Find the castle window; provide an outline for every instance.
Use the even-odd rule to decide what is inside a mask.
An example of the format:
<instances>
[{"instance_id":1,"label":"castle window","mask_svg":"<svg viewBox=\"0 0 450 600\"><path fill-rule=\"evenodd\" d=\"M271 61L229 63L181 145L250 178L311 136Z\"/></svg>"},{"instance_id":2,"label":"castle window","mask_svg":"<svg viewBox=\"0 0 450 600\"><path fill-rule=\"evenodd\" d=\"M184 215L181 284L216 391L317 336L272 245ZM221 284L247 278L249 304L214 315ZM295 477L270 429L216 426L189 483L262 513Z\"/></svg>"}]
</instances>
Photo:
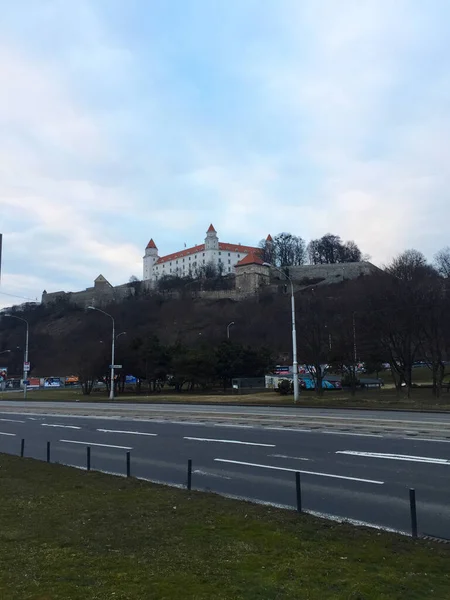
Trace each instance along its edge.
<instances>
[{"instance_id":1,"label":"castle window","mask_svg":"<svg viewBox=\"0 0 450 600\"><path fill-rule=\"evenodd\" d=\"M228 260L228 264L231 264L231 260L229 258Z\"/></svg>"},{"instance_id":2,"label":"castle window","mask_svg":"<svg viewBox=\"0 0 450 600\"><path fill-rule=\"evenodd\" d=\"M220 257L221 253L220 250L218 254L219 254Z\"/></svg>"},{"instance_id":3,"label":"castle window","mask_svg":"<svg viewBox=\"0 0 450 600\"><path fill-rule=\"evenodd\" d=\"M172 266L172 262L170 262L170 266Z\"/></svg>"},{"instance_id":4,"label":"castle window","mask_svg":"<svg viewBox=\"0 0 450 600\"><path fill-rule=\"evenodd\" d=\"M205 259L203 259L203 264L205 264Z\"/></svg>"},{"instance_id":5,"label":"castle window","mask_svg":"<svg viewBox=\"0 0 450 600\"><path fill-rule=\"evenodd\" d=\"M205 255L205 253L203 253L203 258Z\"/></svg>"},{"instance_id":6,"label":"castle window","mask_svg":"<svg viewBox=\"0 0 450 600\"><path fill-rule=\"evenodd\" d=\"M184 264L185 260L183 257L183 262Z\"/></svg>"},{"instance_id":7,"label":"castle window","mask_svg":"<svg viewBox=\"0 0 450 600\"><path fill-rule=\"evenodd\" d=\"M229 258L231 255L229 251L228 254Z\"/></svg>"},{"instance_id":8,"label":"castle window","mask_svg":"<svg viewBox=\"0 0 450 600\"><path fill-rule=\"evenodd\" d=\"M238 254L238 258L240 258L240 254Z\"/></svg>"}]
</instances>

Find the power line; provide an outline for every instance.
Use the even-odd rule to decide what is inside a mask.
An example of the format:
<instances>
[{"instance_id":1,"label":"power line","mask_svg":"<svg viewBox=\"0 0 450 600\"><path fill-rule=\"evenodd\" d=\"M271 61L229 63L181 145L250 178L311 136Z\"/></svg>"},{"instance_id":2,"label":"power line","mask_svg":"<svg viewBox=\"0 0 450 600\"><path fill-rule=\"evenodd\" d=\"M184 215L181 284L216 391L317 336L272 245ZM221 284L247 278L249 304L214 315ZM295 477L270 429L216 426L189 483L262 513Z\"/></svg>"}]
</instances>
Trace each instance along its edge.
<instances>
[{"instance_id":1,"label":"power line","mask_svg":"<svg viewBox=\"0 0 450 600\"><path fill-rule=\"evenodd\" d=\"M37 301L37 299L35 298L31 298L13 294L8 293L4 292L0 292L0 295L5 295L11 297L27 300L32 301Z\"/></svg>"}]
</instances>

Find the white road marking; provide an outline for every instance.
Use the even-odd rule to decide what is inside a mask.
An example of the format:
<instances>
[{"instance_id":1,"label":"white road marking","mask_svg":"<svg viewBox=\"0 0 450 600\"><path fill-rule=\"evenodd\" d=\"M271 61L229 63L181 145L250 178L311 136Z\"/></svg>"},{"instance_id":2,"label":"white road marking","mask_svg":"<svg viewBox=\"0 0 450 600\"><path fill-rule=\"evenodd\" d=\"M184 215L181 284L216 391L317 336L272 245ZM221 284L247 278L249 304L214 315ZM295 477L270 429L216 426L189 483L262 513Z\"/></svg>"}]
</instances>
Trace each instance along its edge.
<instances>
[{"instance_id":1,"label":"white road marking","mask_svg":"<svg viewBox=\"0 0 450 600\"><path fill-rule=\"evenodd\" d=\"M193 471L194 474L202 475L212 477L218 478L222 478L227 480L231 480L231 477L227 477L227 476L215 473L210 473L212 472L205 471L198 469Z\"/></svg>"},{"instance_id":2,"label":"white road marking","mask_svg":"<svg viewBox=\"0 0 450 600\"><path fill-rule=\"evenodd\" d=\"M16 434L14 433L0 432L0 435L9 436L16 436Z\"/></svg>"},{"instance_id":3,"label":"white road marking","mask_svg":"<svg viewBox=\"0 0 450 600\"><path fill-rule=\"evenodd\" d=\"M111 445L98 443L81 441L69 440L61 439L60 442L68 443L81 444L88 446L97 446L111 448L121 449L128 450L132 450L132 447L121 446L115 445Z\"/></svg>"},{"instance_id":4,"label":"white road marking","mask_svg":"<svg viewBox=\"0 0 450 600\"><path fill-rule=\"evenodd\" d=\"M347 450L345 451L337 451L336 454L342 454L356 456L394 460L406 461L413 462L419 462L433 464L446 465L450 465L450 460L445 459L425 457L408 455L390 454L369 452L353 451Z\"/></svg>"},{"instance_id":5,"label":"white road marking","mask_svg":"<svg viewBox=\"0 0 450 600\"><path fill-rule=\"evenodd\" d=\"M24 423L26 422L22 420L7 419L1 418L0 421L7 422Z\"/></svg>"},{"instance_id":6,"label":"white road marking","mask_svg":"<svg viewBox=\"0 0 450 600\"><path fill-rule=\"evenodd\" d=\"M441 443L450 443L450 439L442 439L422 438L414 437L408 436L410 437L399 438L401 439L413 441L421 441Z\"/></svg>"},{"instance_id":7,"label":"white road marking","mask_svg":"<svg viewBox=\"0 0 450 600\"><path fill-rule=\"evenodd\" d=\"M290 456L279 454L272 454L267 456L271 457L287 459L298 460L304 461L308 461L311 459L300 457Z\"/></svg>"},{"instance_id":8,"label":"white road marking","mask_svg":"<svg viewBox=\"0 0 450 600\"><path fill-rule=\"evenodd\" d=\"M280 467L269 465L265 465L234 460L215 458L214 460L217 462L236 464L247 466L276 470L292 472L299 472L304 474L308 474L325 477L332 478L354 481L381 485L385 483L382 481L364 479L338 475L326 473L307 471L289 468Z\"/></svg>"},{"instance_id":9,"label":"white road marking","mask_svg":"<svg viewBox=\"0 0 450 600\"><path fill-rule=\"evenodd\" d=\"M383 435L379 434L357 433L345 432L325 431L326 430L319 432L321 433L350 436L365 437L375 437L380 438L384 437Z\"/></svg>"},{"instance_id":10,"label":"white road marking","mask_svg":"<svg viewBox=\"0 0 450 600\"><path fill-rule=\"evenodd\" d=\"M214 423L213 425L217 427L222 427L241 428L254 428L254 426L252 425L233 424L225 423Z\"/></svg>"},{"instance_id":11,"label":"white road marking","mask_svg":"<svg viewBox=\"0 0 450 600\"><path fill-rule=\"evenodd\" d=\"M236 444L255 446L270 447L275 447L275 444L268 444L252 442L241 441L235 440L213 439L208 438L190 437L184 437L183 439L194 441L223 443Z\"/></svg>"},{"instance_id":12,"label":"white road marking","mask_svg":"<svg viewBox=\"0 0 450 600\"><path fill-rule=\"evenodd\" d=\"M82 428L78 426L67 425L53 424L42 423L41 426L51 427L62 428L66 428L79 430Z\"/></svg>"},{"instance_id":13,"label":"white road marking","mask_svg":"<svg viewBox=\"0 0 450 600\"><path fill-rule=\"evenodd\" d=\"M279 431L298 432L312 432L312 430L310 429L305 429L286 427L264 427L264 429L271 430Z\"/></svg>"},{"instance_id":14,"label":"white road marking","mask_svg":"<svg viewBox=\"0 0 450 600\"><path fill-rule=\"evenodd\" d=\"M148 436L156 436L159 434L152 433L142 432L123 430L113 430L101 429L97 429L98 432L110 433L125 434L137 435Z\"/></svg>"}]
</instances>

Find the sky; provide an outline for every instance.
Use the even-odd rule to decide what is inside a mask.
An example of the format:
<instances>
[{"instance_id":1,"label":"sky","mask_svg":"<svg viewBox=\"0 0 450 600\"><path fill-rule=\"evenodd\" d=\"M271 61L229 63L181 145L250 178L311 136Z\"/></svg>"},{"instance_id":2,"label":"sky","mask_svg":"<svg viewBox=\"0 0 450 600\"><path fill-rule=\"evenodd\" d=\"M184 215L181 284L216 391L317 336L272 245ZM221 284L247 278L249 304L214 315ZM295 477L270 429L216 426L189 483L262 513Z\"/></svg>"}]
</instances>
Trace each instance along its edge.
<instances>
[{"instance_id":1,"label":"sky","mask_svg":"<svg viewBox=\"0 0 450 600\"><path fill-rule=\"evenodd\" d=\"M131 275L142 276L142 257L148 240L154 238L161 256L203 241L208 225L213 222L221 241L255 245L269 234L287 231L309 240L331 232L354 242L380 266L406 248L419 248L430 260L440 248L449 245L450 135L449 1L441 0L171 0L0 0L0 232L4 233L0 307L22 302L21 298L40 299L42 291L75 291L89 287L100 272L114 285L127 282Z\"/></svg>"}]
</instances>

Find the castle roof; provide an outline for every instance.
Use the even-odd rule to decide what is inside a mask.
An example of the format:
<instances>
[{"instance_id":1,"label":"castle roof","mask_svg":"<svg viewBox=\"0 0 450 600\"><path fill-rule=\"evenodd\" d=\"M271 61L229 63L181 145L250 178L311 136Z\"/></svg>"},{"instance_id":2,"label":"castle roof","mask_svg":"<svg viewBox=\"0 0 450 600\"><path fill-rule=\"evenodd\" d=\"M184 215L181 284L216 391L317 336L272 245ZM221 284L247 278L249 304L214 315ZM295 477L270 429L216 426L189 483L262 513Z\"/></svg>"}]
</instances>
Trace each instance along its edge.
<instances>
[{"instance_id":1,"label":"castle roof","mask_svg":"<svg viewBox=\"0 0 450 600\"><path fill-rule=\"evenodd\" d=\"M155 264L159 264L174 260L205 251L205 244L202 244L189 248L161 257L157 260ZM244 246L240 244L230 244L232 243L219 242L218 247L219 251L232 252L237 253L248 254L252 252L256 252L259 250L257 248L249 246Z\"/></svg>"},{"instance_id":2,"label":"castle roof","mask_svg":"<svg viewBox=\"0 0 450 600\"><path fill-rule=\"evenodd\" d=\"M207 231L207 233L217 233L213 225L211 223Z\"/></svg>"},{"instance_id":3,"label":"castle roof","mask_svg":"<svg viewBox=\"0 0 450 600\"><path fill-rule=\"evenodd\" d=\"M266 239L266 242L273 242L273 238L272 237L269 233Z\"/></svg>"},{"instance_id":4,"label":"castle roof","mask_svg":"<svg viewBox=\"0 0 450 600\"><path fill-rule=\"evenodd\" d=\"M146 249L157 249L157 247L153 239L150 239L149 243L147 244Z\"/></svg>"},{"instance_id":5,"label":"castle roof","mask_svg":"<svg viewBox=\"0 0 450 600\"><path fill-rule=\"evenodd\" d=\"M260 265L264 265L264 263L260 255L260 253L257 248L253 248L251 252L241 260L238 262L236 266L242 266L254 264Z\"/></svg>"}]
</instances>

